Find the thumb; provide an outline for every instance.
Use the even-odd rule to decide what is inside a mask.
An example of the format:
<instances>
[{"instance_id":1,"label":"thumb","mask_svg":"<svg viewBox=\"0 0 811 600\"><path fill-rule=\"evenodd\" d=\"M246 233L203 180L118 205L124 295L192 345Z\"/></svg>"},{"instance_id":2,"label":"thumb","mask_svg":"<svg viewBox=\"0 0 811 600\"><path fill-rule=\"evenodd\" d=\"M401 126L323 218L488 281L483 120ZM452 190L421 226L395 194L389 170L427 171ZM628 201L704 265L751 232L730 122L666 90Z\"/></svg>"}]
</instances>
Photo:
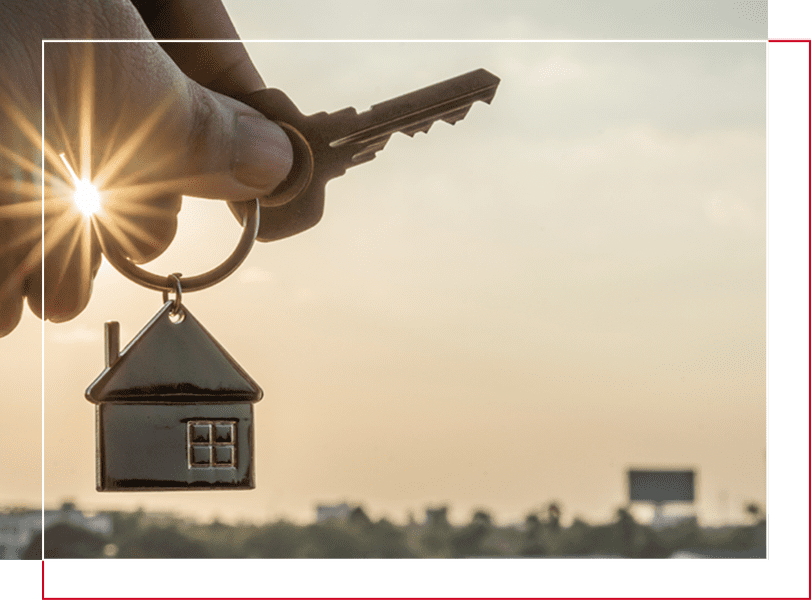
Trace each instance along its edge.
<instances>
[{"instance_id":1,"label":"thumb","mask_svg":"<svg viewBox=\"0 0 811 600\"><path fill-rule=\"evenodd\" d=\"M209 90L191 81L191 104L189 150L186 154L186 172L182 178L182 187L179 191L186 195L235 201L243 201L268 195L286 178L293 164L293 147L288 137L280 127L257 111L234 99Z\"/></svg>"}]
</instances>

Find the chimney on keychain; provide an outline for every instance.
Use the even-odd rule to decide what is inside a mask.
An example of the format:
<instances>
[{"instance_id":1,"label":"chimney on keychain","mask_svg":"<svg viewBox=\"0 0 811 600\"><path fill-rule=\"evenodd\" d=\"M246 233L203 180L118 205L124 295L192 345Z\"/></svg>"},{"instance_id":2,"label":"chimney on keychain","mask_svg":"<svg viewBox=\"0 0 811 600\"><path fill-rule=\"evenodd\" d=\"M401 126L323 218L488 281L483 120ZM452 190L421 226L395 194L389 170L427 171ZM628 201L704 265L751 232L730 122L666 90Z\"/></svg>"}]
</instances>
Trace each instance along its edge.
<instances>
[{"instance_id":1,"label":"chimney on keychain","mask_svg":"<svg viewBox=\"0 0 811 600\"><path fill-rule=\"evenodd\" d=\"M109 321L105 323L105 367L108 368L112 367L119 358L120 338L120 329L119 322L115 321Z\"/></svg>"}]
</instances>

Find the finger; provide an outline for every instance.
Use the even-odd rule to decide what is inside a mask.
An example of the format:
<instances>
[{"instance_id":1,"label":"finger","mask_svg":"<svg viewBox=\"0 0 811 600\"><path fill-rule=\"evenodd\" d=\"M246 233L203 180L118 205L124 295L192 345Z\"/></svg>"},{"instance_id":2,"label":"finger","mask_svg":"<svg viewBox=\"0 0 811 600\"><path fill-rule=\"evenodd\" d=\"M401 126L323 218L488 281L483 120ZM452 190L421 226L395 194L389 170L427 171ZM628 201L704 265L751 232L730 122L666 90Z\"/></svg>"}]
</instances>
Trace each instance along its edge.
<instances>
[{"instance_id":1,"label":"finger","mask_svg":"<svg viewBox=\"0 0 811 600\"><path fill-rule=\"evenodd\" d=\"M187 76L207 88L229 96L250 93L266 87L242 44L238 42L229 43L183 42L178 43L162 42L161 46ZM239 36L220 0L132 0L155 39L175 40L212 39L238 40Z\"/></svg>"},{"instance_id":2,"label":"finger","mask_svg":"<svg viewBox=\"0 0 811 600\"><path fill-rule=\"evenodd\" d=\"M23 298L22 291L16 288L0 297L0 338L11 332L17 325L21 319L23 304Z\"/></svg>"},{"instance_id":3,"label":"finger","mask_svg":"<svg viewBox=\"0 0 811 600\"><path fill-rule=\"evenodd\" d=\"M0 337L7 335L16 327L21 318L23 303L23 295L21 281L20 264L23 260L19 252L4 250L0 255ZM14 235L18 233L13 224L5 220L0 220L0 239L8 241L14 239Z\"/></svg>"},{"instance_id":4,"label":"finger","mask_svg":"<svg viewBox=\"0 0 811 600\"><path fill-rule=\"evenodd\" d=\"M83 235L78 238L71 234L59 236L59 240L53 240L53 227L48 227L47 221L44 239L45 255L43 261L43 269L32 273L27 282L26 289L29 307L36 316L58 323L72 319L82 312L89 302L91 296L93 280L101 264L101 253L97 244L89 236ZM44 286L41 281L44 273ZM42 294L44 288L44 301Z\"/></svg>"},{"instance_id":5,"label":"finger","mask_svg":"<svg viewBox=\"0 0 811 600\"><path fill-rule=\"evenodd\" d=\"M221 175L223 149L230 145L232 160L231 169L238 182L260 190L266 195L282 181L290 169L287 158L289 141L279 130L252 111L246 113L244 107L198 89L196 121L204 124L196 130L201 133L198 144L213 137L224 142L211 144L208 152L191 153L198 159L198 168L216 176L196 178L197 189L187 189L186 194L204 197L249 199L257 196L255 190L241 190L231 184L220 190L220 185L227 182ZM264 83L241 42L165 42L160 45L187 76L202 87L226 96L240 96L265 88ZM134 0L135 4L155 38L239 40L239 36L220 0ZM227 123L221 120L223 109L240 111L236 118L237 130L232 141L219 134L223 129L212 130L211 123ZM274 172L283 176L273 178Z\"/></svg>"},{"instance_id":6,"label":"finger","mask_svg":"<svg viewBox=\"0 0 811 600\"><path fill-rule=\"evenodd\" d=\"M128 259L137 264L147 263L163 253L171 243L177 230L177 216L182 206L182 197L178 195L167 195L159 197L150 197L146 202L112 203L105 208L105 218L97 219L95 233L104 238L107 244L124 247Z\"/></svg>"},{"instance_id":7,"label":"finger","mask_svg":"<svg viewBox=\"0 0 811 600\"><path fill-rule=\"evenodd\" d=\"M184 179L184 195L242 201L268 195L287 177L293 162L293 150L290 140L281 128L257 111L240 102L192 83L191 106L193 123L190 129L189 151L185 153L187 175L197 174Z\"/></svg>"},{"instance_id":8,"label":"finger","mask_svg":"<svg viewBox=\"0 0 811 600\"><path fill-rule=\"evenodd\" d=\"M29 231L38 234L38 223L34 223L32 219L19 220L15 222L5 219L0 219L0 249L0 312L0 337L4 336L11 332L19 322L21 317L23 304L23 283L27 274L24 268L24 261L26 257L37 244L36 236L26 235ZM15 246L14 242L21 238L25 238L29 242ZM2 203L3 199L0 195L0 207L9 207L12 205Z\"/></svg>"},{"instance_id":9,"label":"finger","mask_svg":"<svg viewBox=\"0 0 811 600\"><path fill-rule=\"evenodd\" d=\"M285 179L292 165L293 153L290 141L281 129L254 109L227 96L211 91L188 78L157 44L114 44L94 52L92 61L96 73L116 72L115 86L97 84L93 101L94 181L102 187L118 189L118 202L140 195L160 196L183 195L234 201L243 201L268 195ZM73 96L81 97L80 79L67 77L64 69L58 69L50 76L58 80L47 89L60 89L65 99L46 105L46 122L61 123L66 131L80 131L79 111L71 110ZM80 48L65 44L59 46L60 53L53 55L80 66L70 70L80 72L85 58ZM59 148L71 142L59 141ZM80 155L78 145L73 154Z\"/></svg>"},{"instance_id":10,"label":"finger","mask_svg":"<svg viewBox=\"0 0 811 600\"><path fill-rule=\"evenodd\" d=\"M36 159L37 149L20 131L20 124L24 121L29 124L34 118L28 110L19 107L29 104L19 97L13 100L4 92L16 90L9 86L0 91L0 129L3 133L0 143L0 337L7 335L16 327L21 318L24 302L23 285L29 274L41 266L37 259L41 233L41 203L37 189ZM17 120L8 118L8 114L18 114Z\"/></svg>"}]
</instances>

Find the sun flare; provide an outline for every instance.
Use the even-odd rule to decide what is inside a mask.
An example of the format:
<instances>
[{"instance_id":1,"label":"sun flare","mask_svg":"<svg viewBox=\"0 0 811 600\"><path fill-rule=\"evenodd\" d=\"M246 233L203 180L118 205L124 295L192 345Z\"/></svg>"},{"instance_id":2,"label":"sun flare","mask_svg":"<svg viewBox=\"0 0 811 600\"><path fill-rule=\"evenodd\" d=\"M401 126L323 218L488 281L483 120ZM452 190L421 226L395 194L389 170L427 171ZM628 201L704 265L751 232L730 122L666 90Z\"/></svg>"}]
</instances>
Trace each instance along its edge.
<instances>
[{"instance_id":1,"label":"sun flare","mask_svg":"<svg viewBox=\"0 0 811 600\"><path fill-rule=\"evenodd\" d=\"M98 212L101 207L101 199L98 191L94 185L89 181L85 180L80 180L73 195L74 202L82 214L89 217Z\"/></svg>"},{"instance_id":2,"label":"sun flare","mask_svg":"<svg viewBox=\"0 0 811 600\"><path fill-rule=\"evenodd\" d=\"M160 176L163 168L181 161L183 149L170 147L157 152L151 136L159 129L168 110L174 105L175 97L169 94L136 119L129 113L103 103L97 106L93 44L83 44L79 50L77 76L72 80L75 85L59 94L46 94L41 114L47 138L37 125L39 118L33 118L33 110L0 75L0 116L13 126L13 135L0 139L0 163L12 165L12 178L0 172L0 223L15 219L19 234L7 239L0 239L0 258L15 251L19 256L12 275L0 284L0 296L18 292L33 273L41 272L45 282L43 312L63 315L64 295L70 296L73 289L89 290L105 245L114 243L127 257L143 261L158 255L171 242L180 205L174 198L191 181L198 181L199 177ZM92 126L101 110L109 126L101 133Z\"/></svg>"},{"instance_id":3,"label":"sun flare","mask_svg":"<svg viewBox=\"0 0 811 600\"><path fill-rule=\"evenodd\" d=\"M101 199L97 188L89 179L85 178L79 179L66 158L65 153L60 153L60 157L68 170L73 181L74 187L73 200L75 205L85 217L89 217L98 212L101 208Z\"/></svg>"}]
</instances>

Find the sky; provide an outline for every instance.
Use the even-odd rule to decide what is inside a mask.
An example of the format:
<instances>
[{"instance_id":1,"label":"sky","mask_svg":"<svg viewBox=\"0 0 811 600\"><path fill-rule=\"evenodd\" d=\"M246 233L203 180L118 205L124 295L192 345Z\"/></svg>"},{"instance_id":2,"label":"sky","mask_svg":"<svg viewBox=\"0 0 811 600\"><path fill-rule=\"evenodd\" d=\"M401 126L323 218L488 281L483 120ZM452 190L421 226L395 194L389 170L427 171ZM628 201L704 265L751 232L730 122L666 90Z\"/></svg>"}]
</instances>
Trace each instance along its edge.
<instances>
[{"instance_id":1,"label":"sky","mask_svg":"<svg viewBox=\"0 0 811 600\"><path fill-rule=\"evenodd\" d=\"M88 509L170 510L198 518L312 520L316 503L359 502L374 517L421 519L425 507L448 504L452 521L465 522L476 508L489 509L498 523L516 522L553 500L562 504L565 520L608 521L627 500L627 468L695 468L699 474L695 510L702 522L741 521L744 503L766 501L766 52L764 43L361 43L248 43L248 49L267 84L284 90L305 114L369 105L476 68L486 68L502 80L491 106L478 102L456 126L438 122L428 134L395 135L378 157L328 184L325 214L318 226L293 238L256 246L240 271L212 290L184 295L184 303L266 392L256 409L256 489L249 492L101 494L95 491L94 406L84 399L84 390L103 368L102 326L109 319L121 321L123 346L161 306L161 295L129 282L104 262L88 309L69 324L46 324L44 336L45 504L52 507L69 498ZM40 322L27 311L22 323L1 345L0 378L12 382L4 404L17 425L17 437L4 442L2 503L40 501ZM174 244L148 268L155 272L202 273L229 254L241 232L223 202L186 199ZM514 2L492 25L494 31L537 36L524 5ZM244 39L256 39L260 33L245 1L227 6Z\"/></svg>"}]
</instances>

